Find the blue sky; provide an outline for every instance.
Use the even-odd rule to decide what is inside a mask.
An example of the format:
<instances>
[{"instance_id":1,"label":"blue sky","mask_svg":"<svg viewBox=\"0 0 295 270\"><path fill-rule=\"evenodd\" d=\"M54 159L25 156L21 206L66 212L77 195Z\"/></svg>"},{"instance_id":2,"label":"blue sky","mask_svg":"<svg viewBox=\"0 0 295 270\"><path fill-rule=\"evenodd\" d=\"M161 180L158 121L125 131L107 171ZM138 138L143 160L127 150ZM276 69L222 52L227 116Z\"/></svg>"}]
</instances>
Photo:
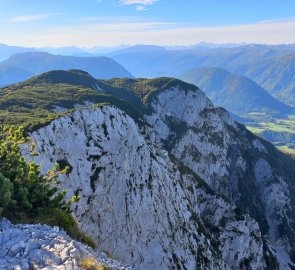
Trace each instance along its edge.
<instances>
[{"instance_id":1,"label":"blue sky","mask_svg":"<svg viewBox=\"0 0 295 270\"><path fill-rule=\"evenodd\" d=\"M104 46L111 46L125 44L189 45L204 41L216 43L268 43L272 44L283 43L295 43L295 0L289 0L144 0L0 0L0 43L5 43L13 45L34 46L40 47L45 46L67 46L74 45L83 47Z\"/></svg>"}]
</instances>

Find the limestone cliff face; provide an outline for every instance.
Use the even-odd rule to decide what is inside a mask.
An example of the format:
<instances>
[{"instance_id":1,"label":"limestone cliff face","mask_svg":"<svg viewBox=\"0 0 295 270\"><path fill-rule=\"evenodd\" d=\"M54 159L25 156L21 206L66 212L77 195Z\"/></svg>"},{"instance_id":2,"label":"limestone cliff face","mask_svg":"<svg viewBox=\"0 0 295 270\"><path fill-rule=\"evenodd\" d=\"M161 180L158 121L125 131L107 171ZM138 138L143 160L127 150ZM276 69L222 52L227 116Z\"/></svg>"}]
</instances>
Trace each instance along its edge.
<instances>
[{"instance_id":1,"label":"limestone cliff face","mask_svg":"<svg viewBox=\"0 0 295 270\"><path fill-rule=\"evenodd\" d=\"M83 108L53 121L47 126L32 133L39 156L31 157L41 164L44 172L51 168L55 162L71 165L71 172L63 178L61 188L67 188L69 198L75 194L82 197L73 210L83 230L93 238L103 250L111 252L115 258L137 269L266 269L271 266L276 270L276 260L280 261L280 269L288 269L292 264L291 259L294 248L294 199L294 184L291 177L283 173L283 165L278 165L281 156L267 143L257 138L231 119L225 110L215 108L205 95L197 89L184 89L180 86L176 85L150 95L147 99L148 112L144 115L140 125L121 109L107 105L95 108Z\"/></svg>"},{"instance_id":2,"label":"limestone cliff face","mask_svg":"<svg viewBox=\"0 0 295 270\"><path fill-rule=\"evenodd\" d=\"M68 197L78 193L81 198L74 211L82 229L98 243L102 250L107 250L124 263L130 264L137 269L229 269L249 266L253 269L263 269L266 265L261 234L258 224L247 214L239 216L236 206L211 191L201 179L176 161L172 161L167 151L156 145L152 139L153 135L149 129L141 128L124 112L114 107L106 106L105 107L78 111L54 121L48 126L32 133L40 156L34 158L41 163L44 172L56 162L71 164L72 170L69 175L64 177L62 187L68 189ZM242 241L246 245L239 245Z\"/></svg>"}]
</instances>

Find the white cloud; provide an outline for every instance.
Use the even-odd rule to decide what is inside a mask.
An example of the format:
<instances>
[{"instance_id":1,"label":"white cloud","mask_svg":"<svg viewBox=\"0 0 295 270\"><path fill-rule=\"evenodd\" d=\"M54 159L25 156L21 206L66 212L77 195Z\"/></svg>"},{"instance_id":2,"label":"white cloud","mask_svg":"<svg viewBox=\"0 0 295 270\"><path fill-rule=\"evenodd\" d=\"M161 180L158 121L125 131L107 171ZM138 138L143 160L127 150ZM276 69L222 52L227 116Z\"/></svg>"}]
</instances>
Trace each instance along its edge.
<instances>
[{"instance_id":1,"label":"white cloud","mask_svg":"<svg viewBox=\"0 0 295 270\"><path fill-rule=\"evenodd\" d=\"M126 23L126 22L130 23L135 22L133 23L142 22L146 22L146 19L142 18L144 17L136 16L96 16L92 17L84 17L78 18L79 23L80 22L91 23L113 23L111 24L118 23L122 23L122 22Z\"/></svg>"},{"instance_id":2,"label":"white cloud","mask_svg":"<svg viewBox=\"0 0 295 270\"><path fill-rule=\"evenodd\" d=\"M138 11L142 11L147 10L146 6L149 6L154 4L160 0L122 0L119 2L123 5L136 5L136 10Z\"/></svg>"},{"instance_id":3,"label":"white cloud","mask_svg":"<svg viewBox=\"0 0 295 270\"><path fill-rule=\"evenodd\" d=\"M147 8L143 6L136 6L136 10L140 11L144 11L148 9Z\"/></svg>"},{"instance_id":4,"label":"white cloud","mask_svg":"<svg viewBox=\"0 0 295 270\"><path fill-rule=\"evenodd\" d=\"M121 4L126 5L134 5L132 4L141 5L151 5L157 2L158 1L160 0L121 0L121 2L120 0Z\"/></svg>"},{"instance_id":5,"label":"white cloud","mask_svg":"<svg viewBox=\"0 0 295 270\"><path fill-rule=\"evenodd\" d=\"M18 23L19 22L28 22L39 21L47 19L53 16L55 16L58 14L36 14L32 15L28 15L20 16L13 17L8 20L8 22Z\"/></svg>"}]
</instances>

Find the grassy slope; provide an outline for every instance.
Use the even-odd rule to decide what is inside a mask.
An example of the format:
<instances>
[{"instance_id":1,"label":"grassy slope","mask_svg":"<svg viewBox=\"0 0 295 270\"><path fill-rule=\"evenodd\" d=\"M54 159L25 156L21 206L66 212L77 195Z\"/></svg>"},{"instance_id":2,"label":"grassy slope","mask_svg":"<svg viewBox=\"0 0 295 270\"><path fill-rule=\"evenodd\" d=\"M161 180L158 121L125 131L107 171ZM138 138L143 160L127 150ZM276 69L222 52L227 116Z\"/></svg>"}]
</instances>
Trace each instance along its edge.
<instances>
[{"instance_id":1,"label":"grassy slope","mask_svg":"<svg viewBox=\"0 0 295 270\"><path fill-rule=\"evenodd\" d=\"M125 111L136 120L138 120L140 116L138 112L122 99L113 96L109 94L101 93L91 88L86 84L87 80L81 82L82 86L75 82L73 86L66 80L67 83L59 83L63 80L58 80L54 81L42 75L25 82L1 89L0 90L0 125L8 124L23 125L29 130L37 128L47 123L63 114L54 112L55 105L69 110L73 110L76 104L80 104L86 106L83 102L88 101L98 105L109 104L117 106ZM109 90L113 88L108 85ZM94 78L90 77L91 81Z\"/></svg>"},{"instance_id":2,"label":"grassy slope","mask_svg":"<svg viewBox=\"0 0 295 270\"><path fill-rule=\"evenodd\" d=\"M168 77L158 77L160 78L150 79L145 79L141 78L137 79L113 79L105 81L106 82L111 85L115 87L125 88L129 89L139 97L142 99L146 96L151 92L157 90L163 90L169 88L170 86L174 86L179 85L186 89L190 87L195 90L196 86L192 85L193 84L186 83L180 80Z\"/></svg>"}]
</instances>

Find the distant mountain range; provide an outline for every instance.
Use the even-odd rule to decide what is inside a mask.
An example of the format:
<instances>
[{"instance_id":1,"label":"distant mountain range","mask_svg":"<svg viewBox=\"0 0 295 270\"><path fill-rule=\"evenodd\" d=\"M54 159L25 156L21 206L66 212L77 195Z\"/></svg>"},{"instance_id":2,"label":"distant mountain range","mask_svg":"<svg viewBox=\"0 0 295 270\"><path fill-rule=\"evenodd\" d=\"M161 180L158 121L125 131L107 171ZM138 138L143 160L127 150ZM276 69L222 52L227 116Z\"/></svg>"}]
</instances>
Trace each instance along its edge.
<instances>
[{"instance_id":1,"label":"distant mountain range","mask_svg":"<svg viewBox=\"0 0 295 270\"><path fill-rule=\"evenodd\" d=\"M186 82L194 84L204 91L214 104L225 108L235 114L241 115L242 114L254 112L265 112L273 114L283 114L291 112L292 108L277 100L261 87L250 79L244 76L233 74L224 69L218 68L211 68L201 67L189 71L178 77Z\"/></svg>"},{"instance_id":2,"label":"distant mountain range","mask_svg":"<svg viewBox=\"0 0 295 270\"><path fill-rule=\"evenodd\" d=\"M258 61L265 61L275 57L283 56L287 54L295 52L295 45L280 45L276 46L258 45L253 44L237 47L219 47L215 48L199 47L189 47L189 49L176 50L171 50L156 46L136 46L126 49L116 51L109 55L129 70L133 74L137 77L177 76L189 70L200 66L213 67L221 67L237 73L243 74L250 65L254 65Z\"/></svg>"},{"instance_id":3,"label":"distant mountain range","mask_svg":"<svg viewBox=\"0 0 295 270\"><path fill-rule=\"evenodd\" d=\"M12 46L4 44L0 44L0 61L6 60L7 59L14 54L18 53L31 52L46 52L57 55L74 56L100 56L109 54L115 51L120 50L127 48L132 46L123 45L110 47L101 46L97 46L92 48L82 48L74 46L56 47L47 47L35 48L15 46Z\"/></svg>"},{"instance_id":4,"label":"distant mountain range","mask_svg":"<svg viewBox=\"0 0 295 270\"><path fill-rule=\"evenodd\" d=\"M41 51L46 52L51 54L69 56L79 56L83 57L92 56L96 56L88 52L81 48L74 46L67 46L65 47L46 47L40 48Z\"/></svg>"},{"instance_id":5,"label":"distant mountain range","mask_svg":"<svg viewBox=\"0 0 295 270\"><path fill-rule=\"evenodd\" d=\"M37 51L36 49L32 48L28 48L16 46L9 46L5 44L0 44L0 61L2 61L8 58L12 55L17 53L32 52Z\"/></svg>"},{"instance_id":6,"label":"distant mountain range","mask_svg":"<svg viewBox=\"0 0 295 270\"><path fill-rule=\"evenodd\" d=\"M30 71L23 68L7 64L4 64L0 63L0 84L1 86L23 81L35 75L34 74L34 73Z\"/></svg>"},{"instance_id":7,"label":"distant mountain range","mask_svg":"<svg viewBox=\"0 0 295 270\"><path fill-rule=\"evenodd\" d=\"M115 77L121 78L126 77L133 77L124 67L107 57L78 57L54 55L42 52L33 52L29 53L22 53L13 55L8 59L0 63L0 85L5 85L19 82L47 71L54 70L82 69L90 73L93 77L103 79L109 79Z\"/></svg>"},{"instance_id":8,"label":"distant mountain range","mask_svg":"<svg viewBox=\"0 0 295 270\"><path fill-rule=\"evenodd\" d=\"M187 70L193 68L197 66L197 58L195 54L189 51L177 50L168 50L164 48L160 47L148 46L140 47L136 46L136 47L126 49L114 52L109 56L113 59L127 68L127 69L132 71L135 77L148 78L152 78L160 76L174 76ZM199 54L203 53L200 50Z\"/></svg>"},{"instance_id":9,"label":"distant mountain range","mask_svg":"<svg viewBox=\"0 0 295 270\"><path fill-rule=\"evenodd\" d=\"M281 101L291 106L295 106L295 45L274 45L274 46L254 44L240 46L236 44L228 44L222 45L202 43L196 45L188 46L164 47L152 45L121 46L106 48L107 47L84 48L80 48L72 46L59 48L41 48L37 50L43 50L54 54L69 55L74 55L74 57L84 57L84 59L64 58L66 56L55 56L39 52L32 48L15 47L4 45L0 45L0 60L9 57L7 60L0 64L0 85L13 83L24 80L31 76L54 69L82 69L87 71L96 78L123 77L131 77L129 71L136 77L152 78L161 76L178 77L188 71L198 67L216 67L223 68L233 73L247 76L272 95ZM109 68L93 68L93 62L97 61L97 54L104 54L118 62L121 66L113 67L114 73L109 73L105 71ZM27 52L22 56L10 56L16 52ZM31 53L27 55L28 51L35 51L35 54ZM28 58L33 58L32 62L28 63ZM90 57L96 59L90 61ZM125 67L128 71L123 71ZM108 67L111 60L109 60Z\"/></svg>"}]
</instances>

